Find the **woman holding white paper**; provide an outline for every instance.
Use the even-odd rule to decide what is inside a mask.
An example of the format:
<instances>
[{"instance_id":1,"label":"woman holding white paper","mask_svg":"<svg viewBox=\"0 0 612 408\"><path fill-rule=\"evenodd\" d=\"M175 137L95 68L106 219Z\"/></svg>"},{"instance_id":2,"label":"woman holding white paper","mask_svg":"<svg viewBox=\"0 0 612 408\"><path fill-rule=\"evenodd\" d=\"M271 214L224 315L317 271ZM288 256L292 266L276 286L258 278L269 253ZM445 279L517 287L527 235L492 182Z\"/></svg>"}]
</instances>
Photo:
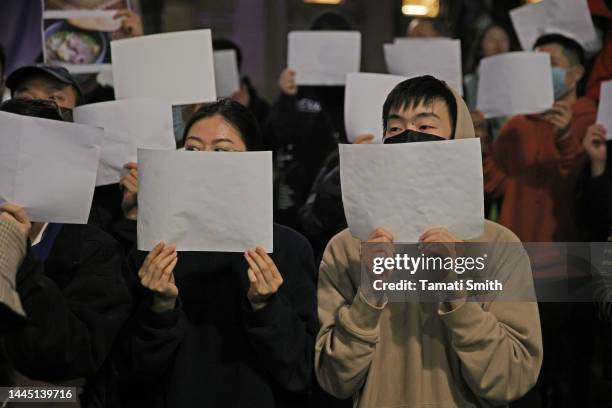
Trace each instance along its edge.
<instances>
[{"instance_id":1,"label":"woman holding white paper","mask_svg":"<svg viewBox=\"0 0 612 408\"><path fill-rule=\"evenodd\" d=\"M145 403L155 406L183 407L202 406L245 407L297 407L306 405L313 369L314 338L316 333L315 269L311 247L303 237L287 228L274 224L274 253L269 255L260 247L250 249L244 253L182 252L179 256L174 246L160 243L148 254L136 252L130 257L128 279L133 283L135 302L131 323L126 329L121 345L119 368L125 381L123 398L127 406L141 406ZM251 113L237 102L226 100L209 105L198 111L185 127L185 149L191 151L243 152L260 148L258 125ZM137 170L134 164L122 182L126 190L123 210L133 218L136 214ZM227 203L238 206L249 203Z\"/></svg>"}]
</instances>

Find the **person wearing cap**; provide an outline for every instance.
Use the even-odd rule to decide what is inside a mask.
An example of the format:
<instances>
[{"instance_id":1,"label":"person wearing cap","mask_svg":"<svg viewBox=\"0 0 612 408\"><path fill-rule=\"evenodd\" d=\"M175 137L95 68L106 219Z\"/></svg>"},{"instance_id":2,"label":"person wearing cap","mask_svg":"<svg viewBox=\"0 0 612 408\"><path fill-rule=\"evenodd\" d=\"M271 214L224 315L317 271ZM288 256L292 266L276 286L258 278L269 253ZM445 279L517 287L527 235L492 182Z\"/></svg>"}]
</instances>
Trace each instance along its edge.
<instances>
[{"instance_id":1,"label":"person wearing cap","mask_svg":"<svg viewBox=\"0 0 612 408\"><path fill-rule=\"evenodd\" d=\"M29 320L27 324L6 334L3 339L3 348L14 371L15 385L30 386L41 382L80 385L83 389L79 396L83 407L116 406L109 399L116 397L107 380L111 374L109 356L116 336L129 314L130 295L122 274L122 258L117 242L97 227L86 225L30 222L27 211L13 204L7 203L0 206L0 277L14 278L14 285ZM59 121L63 120L57 103L46 100L18 99L9 100L0 105L0 111Z\"/></svg>"},{"instance_id":2,"label":"person wearing cap","mask_svg":"<svg viewBox=\"0 0 612 408\"><path fill-rule=\"evenodd\" d=\"M61 108L68 109L73 109L82 102L82 94L80 86L66 68L41 64L24 66L16 70L7 78L6 85L10 90L12 98L54 100Z\"/></svg>"},{"instance_id":3,"label":"person wearing cap","mask_svg":"<svg viewBox=\"0 0 612 408\"><path fill-rule=\"evenodd\" d=\"M384 294L374 293L361 277L365 246L345 228L329 242L320 265L317 294L320 328L315 345L315 370L318 381L325 390L339 398L353 397L354 407L481 407L504 406L525 394L536 382L542 361L541 334L537 303L530 301L500 301L495 296L482 302L469 301L462 295L449 300L412 302L393 302ZM410 78L397 85L387 97L383 107L383 125L384 143L443 143L450 139L475 138L475 133L465 101L442 81L430 76ZM504 288L528 287L531 280L531 270L528 257L517 237L509 229L490 221L484 221L483 235L470 241L493 244L487 264L490 272L512 277L504 283ZM463 242L446 229L433 225L419 237L419 244L429 248L434 243L442 243L452 251ZM394 241L393 232L377 227L366 242L390 246ZM400 200L397 207L417 204Z\"/></svg>"}]
</instances>

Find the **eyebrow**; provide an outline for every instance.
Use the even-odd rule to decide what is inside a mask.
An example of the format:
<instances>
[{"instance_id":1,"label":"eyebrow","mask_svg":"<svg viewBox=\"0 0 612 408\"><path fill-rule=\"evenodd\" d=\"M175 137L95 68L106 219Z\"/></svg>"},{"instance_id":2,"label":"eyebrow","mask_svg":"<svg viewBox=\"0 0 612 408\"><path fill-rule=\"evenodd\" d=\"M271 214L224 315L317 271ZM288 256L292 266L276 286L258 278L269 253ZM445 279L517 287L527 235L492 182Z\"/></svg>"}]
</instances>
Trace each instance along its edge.
<instances>
[{"instance_id":1,"label":"eyebrow","mask_svg":"<svg viewBox=\"0 0 612 408\"><path fill-rule=\"evenodd\" d=\"M438 115L433 112L422 112L413 116L411 119L414 120L433 117L433 118L440 119ZM394 120L402 120L404 121L409 120L404 117L398 114L389 114L387 121Z\"/></svg>"},{"instance_id":2,"label":"eyebrow","mask_svg":"<svg viewBox=\"0 0 612 408\"><path fill-rule=\"evenodd\" d=\"M233 144L235 143L230 139L228 138L217 138L212 141L212 144L216 144L220 143L225 142ZM190 135L184 140L187 141L192 139L202 143L204 142L198 137L194 135Z\"/></svg>"}]
</instances>

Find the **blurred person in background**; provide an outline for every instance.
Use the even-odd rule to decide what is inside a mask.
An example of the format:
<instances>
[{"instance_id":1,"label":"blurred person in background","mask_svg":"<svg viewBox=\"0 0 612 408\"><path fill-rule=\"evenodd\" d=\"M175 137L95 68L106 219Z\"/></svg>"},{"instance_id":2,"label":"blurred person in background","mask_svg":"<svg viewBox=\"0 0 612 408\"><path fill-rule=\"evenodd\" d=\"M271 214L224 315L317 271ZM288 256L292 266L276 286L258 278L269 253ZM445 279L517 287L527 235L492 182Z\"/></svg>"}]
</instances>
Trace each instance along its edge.
<instances>
[{"instance_id":1,"label":"blurred person in background","mask_svg":"<svg viewBox=\"0 0 612 408\"><path fill-rule=\"evenodd\" d=\"M344 86L297 86L295 78L296 72L288 68L281 73L278 83L282 93L272 106L264 133L266 148L274 152L274 213L276 222L301 231L298 213L307 198L314 180L328 156L336 149L338 141L346 141L344 121ZM312 30L351 30L350 24L341 14L326 12L315 19L310 28Z\"/></svg>"}]
</instances>

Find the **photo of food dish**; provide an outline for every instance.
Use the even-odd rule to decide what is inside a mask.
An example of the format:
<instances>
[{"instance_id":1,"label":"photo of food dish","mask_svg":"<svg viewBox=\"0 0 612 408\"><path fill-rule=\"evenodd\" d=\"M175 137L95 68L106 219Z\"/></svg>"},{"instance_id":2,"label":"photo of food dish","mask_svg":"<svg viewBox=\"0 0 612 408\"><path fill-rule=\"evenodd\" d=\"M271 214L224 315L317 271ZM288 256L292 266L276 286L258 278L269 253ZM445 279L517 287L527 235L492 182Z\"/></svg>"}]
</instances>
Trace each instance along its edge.
<instances>
[{"instance_id":1,"label":"photo of food dish","mask_svg":"<svg viewBox=\"0 0 612 408\"><path fill-rule=\"evenodd\" d=\"M116 10L129 8L129 4L128 0L44 0L44 9L47 10Z\"/></svg>"},{"instance_id":2,"label":"photo of food dish","mask_svg":"<svg viewBox=\"0 0 612 408\"><path fill-rule=\"evenodd\" d=\"M44 39L45 49L45 61L50 64L97 64L109 62L108 50L109 46L109 38L106 32L82 29L73 25L67 20L47 20L45 23Z\"/></svg>"}]
</instances>

